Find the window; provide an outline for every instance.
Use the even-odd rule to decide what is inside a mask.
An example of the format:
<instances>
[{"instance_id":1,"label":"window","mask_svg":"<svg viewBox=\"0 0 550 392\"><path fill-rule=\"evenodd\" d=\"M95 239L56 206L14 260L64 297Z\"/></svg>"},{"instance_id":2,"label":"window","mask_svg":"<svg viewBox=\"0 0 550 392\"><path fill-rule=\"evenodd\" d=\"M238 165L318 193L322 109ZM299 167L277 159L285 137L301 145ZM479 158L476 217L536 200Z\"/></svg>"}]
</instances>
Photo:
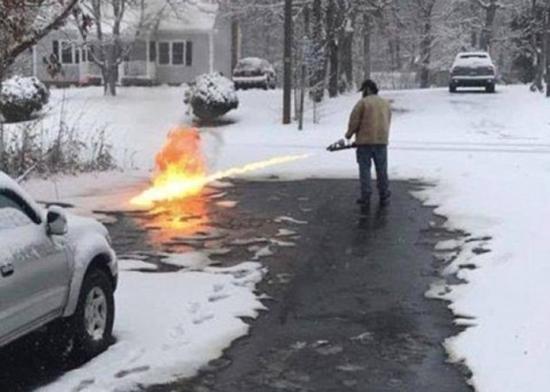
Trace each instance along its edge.
<instances>
[{"instance_id":1,"label":"window","mask_svg":"<svg viewBox=\"0 0 550 392\"><path fill-rule=\"evenodd\" d=\"M61 56L60 56L62 65L63 64L72 64L74 61L73 57L74 55L74 46L71 44L67 42L62 42L61 45Z\"/></svg>"},{"instance_id":2,"label":"window","mask_svg":"<svg viewBox=\"0 0 550 392\"><path fill-rule=\"evenodd\" d=\"M60 62L62 64L78 64L80 61L80 57L74 44L69 41L62 41L54 40L52 45L53 53Z\"/></svg>"},{"instance_id":3,"label":"window","mask_svg":"<svg viewBox=\"0 0 550 392\"><path fill-rule=\"evenodd\" d=\"M52 53L56 58L58 62L59 60L59 41L55 40L54 40L52 44Z\"/></svg>"},{"instance_id":4,"label":"window","mask_svg":"<svg viewBox=\"0 0 550 392\"><path fill-rule=\"evenodd\" d=\"M152 41L150 42L149 43L149 62L156 62L157 60L157 47L156 42Z\"/></svg>"},{"instance_id":5,"label":"window","mask_svg":"<svg viewBox=\"0 0 550 392\"><path fill-rule=\"evenodd\" d=\"M161 65L191 66L193 61L193 43L189 41L172 41L170 42L159 42L157 47L153 41L149 50L149 55L150 61L155 61L158 53L158 63Z\"/></svg>"},{"instance_id":6,"label":"window","mask_svg":"<svg viewBox=\"0 0 550 392\"><path fill-rule=\"evenodd\" d=\"M170 44L167 42L160 42L159 45L159 64L163 65L167 65L170 64Z\"/></svg>"},{"instance_id":7,"label":"window","mask_svg":"<svg viewBox=\"0 0 550 392\"><path fill-rule=\"evenodd\" d=\"M0 190L0 230L11 229L28 225L35 223L39 223L40 221L36 214L27 204L11 191L7 190Z\"/></svg>"},{"instance_id":8,"label":"window","mask_svg":"<svg viewBox=\"0 0 550 392\"><path fill-rule=\"evenodd\" d=\"M186 58L186 66L192 66L193 60L193 42L191 41L187 41L186 44L186 52L185 50Z\"/></svg>"},{"instance_id":9,"label":"window","mask_svg":"<svg viewBox=\"0 0 550 392\"><path fill-rule=\"evenodd\" d=\"M184 63L184 42L173 42L172 45L172 65L183 65Z\"/></svg>"}]
</instances>

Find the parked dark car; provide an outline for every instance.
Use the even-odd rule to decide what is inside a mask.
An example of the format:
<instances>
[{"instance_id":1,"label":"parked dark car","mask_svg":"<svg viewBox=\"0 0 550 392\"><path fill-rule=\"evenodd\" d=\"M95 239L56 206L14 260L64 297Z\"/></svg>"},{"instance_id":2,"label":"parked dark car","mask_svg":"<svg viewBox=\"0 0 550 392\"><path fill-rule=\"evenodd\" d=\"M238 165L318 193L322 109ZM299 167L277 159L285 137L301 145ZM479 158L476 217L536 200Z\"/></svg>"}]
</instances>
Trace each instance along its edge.
<instances>
[{"instance_id":1,"label":"parked dark car","mask_svg":"<svg viewBox=\"0 0 550 392\"><path fill-rule=\"evenodd\" d=\"M485 52L466 52L458 54L451 68L449 87L450 93L455 93L459 87L484 87L488 93L495 93L496 76L496 68L491 59L490 55Z\"/></svg>"},{"instance_id":2,"label":"parked dark car","mask_svg":"<svg viewBox=\"0 0 550 392\"><path fill-rule=\"evenodd\" d=\"M250 57L242 59L238 62L233 72L233 79L236 89L262 88L266 90L269 89L274 89L276 86L276 74L274 68L268 61L263 59Z\"/></svg>"}]
</instances>

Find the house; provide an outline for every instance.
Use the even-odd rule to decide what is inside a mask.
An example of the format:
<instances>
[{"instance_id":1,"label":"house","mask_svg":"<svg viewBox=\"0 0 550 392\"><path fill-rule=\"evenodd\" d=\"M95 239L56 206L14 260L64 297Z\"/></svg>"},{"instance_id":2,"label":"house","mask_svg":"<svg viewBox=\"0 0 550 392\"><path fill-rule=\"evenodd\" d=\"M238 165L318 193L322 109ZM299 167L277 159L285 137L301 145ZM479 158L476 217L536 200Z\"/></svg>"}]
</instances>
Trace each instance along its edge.
<instances>
[{"instance_id":1,"label":"house","mask_svg":"<svg viewBox=\"0 0 550 392\"><path fill-rule=\"evenodd\" d=\"M177 85L193 81L200 74L217 71L231 76L232 66L232 24L230 18L224 17L215 0L197 0L181 3L178 7L170 6L168 2L159 0L150 0L150 4L157 4L155 11L155 20L140 31L139 38L133 42L132 47L125 60L119 67L118 77L121 84L130 85L141 85L164 84ZM31 54L27 54L27 71L48 84L63 85L101 84L101 74L99 69L90 59L89 48L85 49L76 29L70 20L65 27L52 33L36 45ZM53 72L60 66L61 73Z\"/></svg>"}]
</instances>

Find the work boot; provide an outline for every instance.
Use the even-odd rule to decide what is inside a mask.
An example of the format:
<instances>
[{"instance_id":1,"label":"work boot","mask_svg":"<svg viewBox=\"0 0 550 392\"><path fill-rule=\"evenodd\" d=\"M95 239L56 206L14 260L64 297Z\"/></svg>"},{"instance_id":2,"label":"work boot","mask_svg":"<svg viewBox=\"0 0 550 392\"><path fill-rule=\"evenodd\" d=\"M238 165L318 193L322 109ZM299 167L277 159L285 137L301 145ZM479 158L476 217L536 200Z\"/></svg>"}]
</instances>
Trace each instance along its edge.
<instances>
[{"instance_id":1,"label":"work boot","mask_svg":"<svg viewBox=\"0 0 550 392\"><path fill-rule=\"evenodd\" d=\"M359 205L369 205L370 203L370 197L362 197L358 199L357 198L356 203Z\"/></svg>"},{"instance_id":2,"label":"work boot","mask_svg":"<svg viewBox=\"0 0 550 392\"><path fill-rule=\"evenodd\" d=\"M389 193L385 195L380 197L380 199L379 203L380 207L385 208L383 207L388 207L390 204L391 194Z\"/></svg>"}]
</instances>

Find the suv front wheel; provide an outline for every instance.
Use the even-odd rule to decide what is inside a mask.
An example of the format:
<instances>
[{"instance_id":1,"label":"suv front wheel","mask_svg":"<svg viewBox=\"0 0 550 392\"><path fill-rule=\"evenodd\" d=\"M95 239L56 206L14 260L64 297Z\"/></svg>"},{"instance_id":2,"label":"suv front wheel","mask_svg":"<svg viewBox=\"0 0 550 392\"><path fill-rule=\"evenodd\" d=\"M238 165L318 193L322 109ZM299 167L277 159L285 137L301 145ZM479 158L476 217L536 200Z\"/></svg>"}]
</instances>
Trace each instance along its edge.
<instances>
[{"instance_id":1,"label":"suv front wheel","mask_svg":"<svg viewBox=\"0 0 550 392\"><path fill-rule=\"evenodd\" d=\"M77 309L73 317L72 324L74 336L74 344L73 348L78 356L85 358L90 358L102 352L111 344L115 310L113 290L111 281L104 271L96 268L87 273L84 280L79 298Z\"/></svg>"}]
</instances>

